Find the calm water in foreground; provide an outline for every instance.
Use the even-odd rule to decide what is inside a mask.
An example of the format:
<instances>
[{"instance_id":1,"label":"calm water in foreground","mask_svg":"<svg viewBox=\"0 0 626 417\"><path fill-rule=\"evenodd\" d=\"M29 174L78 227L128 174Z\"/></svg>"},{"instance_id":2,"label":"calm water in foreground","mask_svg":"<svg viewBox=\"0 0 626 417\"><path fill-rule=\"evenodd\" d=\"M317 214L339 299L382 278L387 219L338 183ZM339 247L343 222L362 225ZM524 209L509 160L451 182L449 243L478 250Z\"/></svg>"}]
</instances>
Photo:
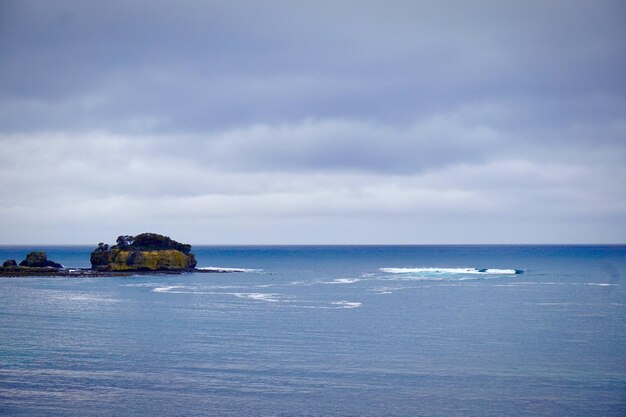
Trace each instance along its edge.
<instances>
[{"instance_id":1,"label":"calm water in foreground","mask_svg":"<svg viewBox=\"0 0 626 417\"><path fill-rule=\"evenodd\" d=\"M0 415L81 416L191 416L196 415L323 416L626 416L626 246L419 246L267 247L194 247L199 265L247 269L241 273L165 275L106 278L0 278ZM90 247L4 247L0 247L0 259L22 259L29 250L45 249L51 259L73 267L88 267Z\"/></svg>"}]
</instances>

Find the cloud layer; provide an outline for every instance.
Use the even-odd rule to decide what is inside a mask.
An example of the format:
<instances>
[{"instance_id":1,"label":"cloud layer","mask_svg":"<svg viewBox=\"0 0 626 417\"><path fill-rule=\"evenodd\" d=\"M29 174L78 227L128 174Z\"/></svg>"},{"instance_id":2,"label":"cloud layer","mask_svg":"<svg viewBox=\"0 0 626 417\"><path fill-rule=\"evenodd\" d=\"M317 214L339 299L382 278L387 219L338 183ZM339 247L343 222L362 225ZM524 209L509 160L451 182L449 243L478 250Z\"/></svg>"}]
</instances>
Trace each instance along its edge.
<instances>
[{"instance_id":1,"label":"cloud layer","mask_svg":"<svg viewBox=\"0 0 626 417\"><path fill-rule=\"evenodd\" d=\"M626 229L626 41L625 6L620 2L473 2L471 7L454 2L325 2L306 5L277 1L237 2L110 2L100 5L66 2L45 3L6 1L0 7L0 146L0 243L89 243L150 230L195 243L422 243L623 242Z\"/></svg>"}]
</instances>

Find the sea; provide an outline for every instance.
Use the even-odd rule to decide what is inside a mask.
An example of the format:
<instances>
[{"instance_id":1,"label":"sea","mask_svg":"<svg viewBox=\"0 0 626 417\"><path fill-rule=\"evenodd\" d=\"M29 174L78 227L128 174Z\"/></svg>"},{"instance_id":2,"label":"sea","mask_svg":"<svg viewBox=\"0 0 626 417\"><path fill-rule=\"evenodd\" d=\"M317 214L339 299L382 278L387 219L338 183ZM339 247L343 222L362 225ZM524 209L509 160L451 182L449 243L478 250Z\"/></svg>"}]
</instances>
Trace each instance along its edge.
<instances>
[{"instance_id":1,"label":"sea","mask_svg":"<svg viewBox=\"0 0 626 417\"><path fill-rule=\"evenodd\" d=\"M40 277L0 278L0 415L21 416L626 416L626 246L443 245L435 246L196 246L192 249L201 268L230 268L232 273L158 274L100 278ZM69 267L89 267L90 246L1 246L0 259L21 259L32 250L46 250L50 259Z\"/></svg>"}]
</instances>

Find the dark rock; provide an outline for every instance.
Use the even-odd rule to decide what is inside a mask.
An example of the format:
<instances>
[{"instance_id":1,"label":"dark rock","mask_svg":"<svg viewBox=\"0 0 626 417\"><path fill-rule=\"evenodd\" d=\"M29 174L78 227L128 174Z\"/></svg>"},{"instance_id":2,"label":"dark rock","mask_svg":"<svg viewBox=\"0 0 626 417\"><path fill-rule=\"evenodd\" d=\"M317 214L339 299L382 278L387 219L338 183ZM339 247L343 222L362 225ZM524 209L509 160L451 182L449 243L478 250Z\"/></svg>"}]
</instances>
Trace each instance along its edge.
<instances>
[{"instance_id":1,"label":"dark rock","mask_svg":"<svg viewBox=\"0 0 626 417\"><path fill-rule=\"evenodd\" d=\"M24 261L20 262L19 266L28 267L41 267L64 268L61 264L51 261L47 259L47 254L41 250L37 252L32 252L28 254Z\"/></svg>"},{"instance_id":2,"label":"dark rock","mask_svg":"<svg viewBox=\"0 0 626 417\"><path fill-rule=\"evenodd\" d=\"M101 250L97 249L92 252L90 256L90 259L93 269L106 269L112 261L112 255L111 251L109 251L107 246L107 250Z\"/></svg>"},{"instance_id":3,"label":"dark rock","mask_svg":"<svg viewBox=\"0 0 626 417\"><path fill-rule=\"evenodd\" d=\"M187 253L187 257L188 257L190 262L190 266L191 268L195 268L197 264L197 260L195 258L195 254L191 253Z\"/></svg>"},{"instance_id":4,"label":"dark rock","mask_svg":"<svg viewBox=\"0 0 626 417\"><path fill-rule=\"evenodd\" d=\"M3 263L3 267L16 267L18 266L16 261L12 259L8 259Z\"/></svg>"}]
</instances>

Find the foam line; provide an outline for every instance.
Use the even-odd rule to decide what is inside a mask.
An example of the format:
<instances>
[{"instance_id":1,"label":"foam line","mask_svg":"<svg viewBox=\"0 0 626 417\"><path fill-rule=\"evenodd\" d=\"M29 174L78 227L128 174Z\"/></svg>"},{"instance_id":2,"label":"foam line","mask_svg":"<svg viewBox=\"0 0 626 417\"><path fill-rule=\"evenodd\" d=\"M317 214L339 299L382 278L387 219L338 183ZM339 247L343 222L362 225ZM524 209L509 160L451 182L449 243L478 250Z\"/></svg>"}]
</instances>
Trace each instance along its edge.
<instances>
[{"instance_id":1,"label":"foam line","mask_svg":"<svg viewBox=\"0 0 626 417\"><path fill-rule=\"evenodd\" d=\"M446 275L455 274L471 274L494 275L513 275L522 273L522 270L510 269L501 269L487 268L483 269L473 268L444 268L429 267L425 268L380 268L380 271L393 274L448 274Z\"/></svg>"},{"instance_id":2,"label":"foam line","mask_svg":"<svg viewBox=\"0 0 626 417\"><path fill-rule=\"evenodd\" d=\"M164 293L169 292L174 289L179 289L186 288L188 287L180 286L165 286L163 287L158 287L153 289L152 291L155 292L160 293Z\"/></svg>"},{"instance_id":3,"label":"foam line","mask_svg":"<svg viewBox=\"0 0 626 417\"><path fill-rule=\"evenodd\" d=\"M223 267L215 267L209 266L211 267L200 267L196 269L201 270L209 271L226 272L244 272L242 273L251 272L260 272L263 270L259 269L235 268Z\"/></svg>"}]
</instances>

